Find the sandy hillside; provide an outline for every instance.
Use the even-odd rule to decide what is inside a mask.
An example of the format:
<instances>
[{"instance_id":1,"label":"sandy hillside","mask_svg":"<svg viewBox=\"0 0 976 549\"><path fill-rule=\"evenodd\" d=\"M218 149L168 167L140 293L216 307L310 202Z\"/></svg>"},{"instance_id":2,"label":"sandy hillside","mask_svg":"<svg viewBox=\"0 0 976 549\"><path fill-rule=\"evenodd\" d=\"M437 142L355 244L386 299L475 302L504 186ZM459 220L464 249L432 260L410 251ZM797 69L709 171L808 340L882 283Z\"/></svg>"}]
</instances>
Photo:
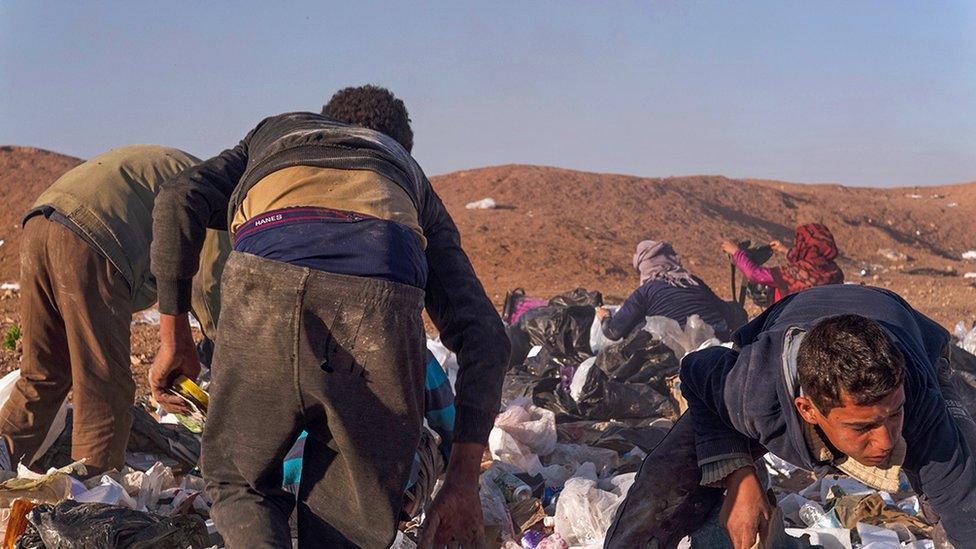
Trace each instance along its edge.
<instances>
[{"instance_id":1,"label":"sandy hillside","mask_svg":"<svg viewBox=\"0 0 976 549\"><path fill-rule=\"evenodd\" d=\"M707 281L722 296L730 295L728 264L718 245L723 238L764 240L792 238L792 228L799 222L820 221L832 228L842 252L841 263L850 279L897 290L924 312L951 329L959 321L976 321L976 280L963 278L964 273L976 270L976 261L961 260L962 252L976 249L976 183L937 187L876 189L821 185L803 185L761 180L734 180L719 176L652 178L580 172L548 167L512 165L456 172L431 179L459 225L466 249L492 298L499 306L507 289L523 286L529 293L545 296L577 286L603 290L609 301L624 299L637 282L629 262L636 242L645 238L670 239L689 267ZM79 163L78 159L34 148L0 147L0 240L0 282L18 278L19 219L38 194L65 171ZM141 370L152 355L153 329L145 325L134 330L134 353ZM0 302L0 330L18 321L15 295ZM487 197L493 197L500 206L493 210L466 210L464 204ZM0 368L15 367L18 354L0 350ZM878 253L883 248L908 257L892 260Z\"/></svg>"}]
</instances>

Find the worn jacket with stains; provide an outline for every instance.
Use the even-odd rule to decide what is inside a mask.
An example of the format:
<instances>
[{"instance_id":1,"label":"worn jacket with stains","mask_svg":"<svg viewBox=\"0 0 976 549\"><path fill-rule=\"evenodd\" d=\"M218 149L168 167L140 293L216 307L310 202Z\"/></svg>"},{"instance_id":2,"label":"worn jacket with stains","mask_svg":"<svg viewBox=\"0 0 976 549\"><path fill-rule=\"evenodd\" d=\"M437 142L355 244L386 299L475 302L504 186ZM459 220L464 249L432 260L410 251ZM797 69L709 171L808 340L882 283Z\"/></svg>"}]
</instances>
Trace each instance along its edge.
<instances>
[{"instance_id":1,"label":"worn jacket with stains","mask_svg":"<svg viewBox=\"0 0 976 549\"><path fill-rule=\"evenodd\" d=\"M132 311L148 308L156 301L156 286L149 267L154 203L163 182L200 161L194 156L174 148L156 145L131 145L117 148L96 156L65 173L38 197L24 217L24 222L37 215L45 215L66 225L113 264L132 290ZM225 231L207 231L205 252L201 259L202 268L193 282L193 311L207 335L212 337L215 331L212 311L219 309L219 277L230 249L230 241Z\"/></svg>"},{"instance_id":2,"label":"worn jacket with stains","mask_svg":"<svg viewBox=\"0 0 976 549\"><path fill-rule=\"evenodd\" d=\"M700 465L734 457L769 451L791 463L810 470L824 471L823 464L816 462L808 446L800 418L792 402L799 393L798 383L788 368L795 360L796 347L790 340L827 317L843 314L858 314L879 322L906 358L905 382L906 403L902 435L908 445L903 467L919 492L924 493L941 516L947 532L955 540L976 540L976 472L975 441L964 439L965 433L973 433L975 429L960 429L955 422L969 420L951 416L940 387L937 368L948 342L948 333L933 321L911 308L903 299L888 290L856 285L835 285L812 288L783 299L740 330L733 336L738 350L714 348L692 353L681 362L681 387L695 424L697 457Z\"/></svg>"},{"instance_id":3,"label":"worn jacket with stains","mask_svg":"<svg viewBox=\"0 0 976 549\"><path fill-rule=\"evenodd\" d=\"M426 289L426 308L447 347L457 353L460 369L457 381L457 410L456 441L485 442L498 408L509 346L502 323L462 248L456 226L418 164L398 142L382 133L341 123L319 114L299 112L265 118L237 145L167 181L157 201L152 252L153 269L159 289L160 312L179 315L190 307L190 281L196 271L205 228L225 229L249 189L261 179L279 169L299 165L360 170L372 170L392 180L404 189L416 206L423 232L428 242L426 251L429 273Z\"/></svg>"}]
</instances>

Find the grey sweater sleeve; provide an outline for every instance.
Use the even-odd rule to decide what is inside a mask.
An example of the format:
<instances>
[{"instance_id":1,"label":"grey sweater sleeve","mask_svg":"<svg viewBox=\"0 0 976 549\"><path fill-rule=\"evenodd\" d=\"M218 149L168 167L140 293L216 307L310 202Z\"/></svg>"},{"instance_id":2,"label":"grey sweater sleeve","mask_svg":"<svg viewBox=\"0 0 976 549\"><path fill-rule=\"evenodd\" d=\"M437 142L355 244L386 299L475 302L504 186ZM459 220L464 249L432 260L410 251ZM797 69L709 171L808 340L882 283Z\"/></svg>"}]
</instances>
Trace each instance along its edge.
<instances>
[{"instance_id":1,"label":"grey sweater sleeve","mask_svg":"<svg viewBox=\"0 0 976 549\"><path fill-rule=\"evenodd\" d=\"M456 353L460 368L456 384L456 404L455 441L485 443L499 408L502 388L510 347L501 319L488 297L461 245L459 233L451 217L436 194L431 189L423 211L424 232L428 240L427 252L429 275L426 290L426 309L447 348Z\"/></svg>"},{"instance_id":2,"label":"grey sweater sleeve","mask_svg":"<svg viewBox=\"0 0 976 549\"><path fill-rule=\"evenodd\" d=\"M174 315L186 313L190 308L192 279L198 268L200 254L205 238L207 228L227 230L227 211L229 199L247 166L247 137L241 143L196 166L189 168L164 184L155 202L153 217L153 240L151 246L151 270L157 281L159 307L160 313Z\"/></svg>"}]
</instances>

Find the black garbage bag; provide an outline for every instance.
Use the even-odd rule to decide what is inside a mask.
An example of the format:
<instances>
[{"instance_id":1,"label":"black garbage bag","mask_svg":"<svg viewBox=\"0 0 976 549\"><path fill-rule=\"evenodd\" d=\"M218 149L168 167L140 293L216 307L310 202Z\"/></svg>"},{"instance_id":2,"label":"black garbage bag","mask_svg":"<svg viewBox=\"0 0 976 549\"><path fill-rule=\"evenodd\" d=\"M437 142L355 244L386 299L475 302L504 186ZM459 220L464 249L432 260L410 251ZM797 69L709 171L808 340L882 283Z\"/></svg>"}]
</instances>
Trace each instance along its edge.
<instances>
[{"instance_id":1,"label":"black garbage bag","mask_svg":"<svg viewBox=\"0 0 976 549\"><path fill-rule=\"evenodd\" d=\"M49 449L44 454L31 464L35 470L46 471L52 468L59 468L67 466L75 461L71 456L71 442L73 430L73 408L68 408L66 416L65 426L61 433Z\"/></svg>"},{"instance_id":2,"label":"black garbage bag","mask_svg":"<svg viewBox=\"0 0 976 549\"><path fill-rule=\"evenodd\" d=\"M504 409L510 402L519 398L526 397L534 398L537 390L543 381L547 381L529 373L521 372L510 372L505 377L502 389L501 406ZM553 388L558 384L558 379L548 380Z\"/></svg>"},{"instance_id":3,"label":"black garbage bag","mask_svg":"<svg viewBox=\"0 0 976 549\"><path fill-rule=\"evenodd\" d=\"M567 367L575 368L578 367L581 361L578 357L568 357L554 354L549 349L543 348L538 354L525 360L520 370L533 375L539 378L560 377L561 372Z\"/></svg>"},{"instance_id":4,"label":"black garbage bag","mask_svg":"<svg viewBox=\"0 0 976 549\"><path fill-rule=\"evenodd\" d=\"M667 378L675 375L679 372L680 362L672 350L662 342L645 330L637 330L623 340L608 346L597 357L595 365L606 373L611 380L630 383L650 383L657 391L668 395Z\"/></svg>"},{"instance_id":5,"label":"black garbage bag","mask_svg":"<svg viewBox=\"0 0 976 549\"><path fill-rule=\"evenodd\" d=\"M553 355L576 360L581 362L593 354L590 345L590 333L596 310L590 306L555 307L550 306L535 309L526 313L519 321L519 327L527 334L532 345L538 345L548 350Z\"/></svg>"},{"instance_id":6,"label":"black garbage bag","mask_svg":"<svg viewBox=\"0 0 976 549\"><path fill-rule=\"evenodd\" d=\"M604 420L634 418L675 418L678 414L677 408L670 398L669 391L661 392L649 383L630 383L614 381L602 370L595 366L586 370L581 368L576 375L587 375L579 398L574 399L563 390L558 390L563 405L567 406L568 402L575 402L574 415L591 420Z\"/></svg>"},{"instance_id":7,"label":"black garbage bag","mask_svg":"<svg viewBox=\"0 0 976 549\"><path fill-rule=\"evenodd\" d=\"M560 441L610 449L621 455L631 451L635 446L648 454L664 437L670 429L670 424L660 425L651 425L649 421L642 421L633 424L617 421L584 421L568 422L557 425L558 437Z\"/></svg>"},{"instance_id":8,"label":"black garbage bag","mask_svg":"<svg viewBox=\"0 0 976 549\"><path fill-rule=\"evenodd\" d=\"M133 510L123 507L99 503L80 503L73 500L66 500L56 505L42 504L28 514L28 529L17 541L15 548L21 549L203 549L213 545L204 522L199 516L183 515L168 517Z\"/></svg>"},{"instance_id":9,"label":"black garbage bag","mask_svg":"<svg viewBox=\"0 0 976 549\"><path fill-rule=\"evenodd\" d=\"M585 306L593 308L600 307L604 304L602 294L598 291L590 292L583 288L576 288L574 290L560 294L550 299L549 306L560 307Z\"/></svg>"}]
</instances>

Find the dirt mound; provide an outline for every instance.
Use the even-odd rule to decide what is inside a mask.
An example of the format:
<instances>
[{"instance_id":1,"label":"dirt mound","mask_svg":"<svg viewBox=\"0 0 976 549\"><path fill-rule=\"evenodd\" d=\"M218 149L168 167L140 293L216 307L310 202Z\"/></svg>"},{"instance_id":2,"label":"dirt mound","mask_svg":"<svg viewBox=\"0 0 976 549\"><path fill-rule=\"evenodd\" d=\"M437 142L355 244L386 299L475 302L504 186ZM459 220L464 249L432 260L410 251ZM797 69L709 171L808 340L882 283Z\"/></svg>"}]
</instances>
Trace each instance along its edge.
<instances>
[{"instance_id":1,"label":"dirt mound","mask_svg":"<svg viewBox=\"0 0 976 549\"><path fill-rule=\"evenodd\" d=\"M614 174L599 174L536 166L511 165L463 171L435 177L431 180L459 224L466 249L493 299L500 304L507 289L521 286L533 294L548 295L579 285L601 290L611 299L624 299L637 283L630 261L636 241L647 238L671 240L689 268L704 278L722 296L730 295L728 262L718 248L721 239L791 240L793 228L799 222L820 221L832 228L842 253L840 261L849 279L892 288L948 327L961 319L976 319L972 304L976 289L962 274L976 270L976 262L961 260L961 253L976 249L972 220L976 217L976 183L937 187L876 189L823 185L804 185L762 180L738 180L717 176L646 178ZM81 160L40 149L0 146L0 240L0 282L17 278L20 217L42 190ZM464 204L487 197L493 197L500 207L493 210L466 210ZM908 256L905 260L885 258L878 250L891 250L890 257Z\"/></svg>"},{"instance_id":2,"label":"dirt mound","mask_svg":"<svg viewBox=\"0 0 976 549\"><path fill-rule=\"evenodd\" d=\"M638 282L630 262L636 242L648 238L670 240L689 268L707 281L721 296L730 296L728 261L718 248L723 238L766 241L775 238L791 241L795 224L817 220L830 226L843 253L840 260L849 280L892 288L949 328L960 319L974 320L976 312L972 305L976 289L962 274L976 270L976 262L961 260L962 252L976 249L972 220L976 214L976 183L937 187L874 189L824 185L805 185L759 180L736 180L718 176L646 178L612 174L599 174L544 167L511 165L457 172L433 178L433 182L461 229L464 245L493 298L500 303L506 289L522 286L530 293L545 296L579 285L601 290L611 298L624 299ZM490 196L500 205L496 210L466 210L464 204ZM904 260L891 260L878 253L886 249L908 257Z\"/></svg>"},{"instance_id":3,"label":"dirt mound","mask_svg":"<svg viewBox=\"0 0 976 549\"><path fill-rule=\"evenodd\" d=\"M19 249L21 217L39 194L65 172L83 162L79 159L36 148L12 146L0 146L0 238L4 243L0 248L0 281L14 280L19 276Z\"/></svg>"}]
</instances>

